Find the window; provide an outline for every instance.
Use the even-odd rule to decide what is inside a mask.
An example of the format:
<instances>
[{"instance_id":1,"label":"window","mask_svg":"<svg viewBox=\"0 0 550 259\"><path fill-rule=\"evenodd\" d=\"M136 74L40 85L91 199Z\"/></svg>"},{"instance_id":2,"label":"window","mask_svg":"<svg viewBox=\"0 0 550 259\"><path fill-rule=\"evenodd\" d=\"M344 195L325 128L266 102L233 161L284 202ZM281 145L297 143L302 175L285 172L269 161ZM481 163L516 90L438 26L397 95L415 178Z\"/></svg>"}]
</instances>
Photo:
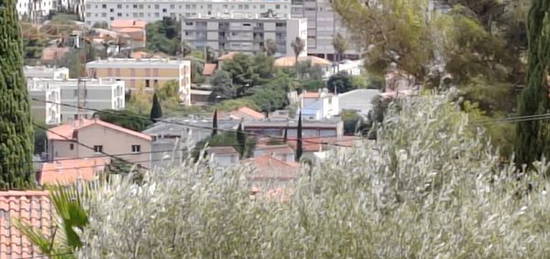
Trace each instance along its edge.
<instances>
[{"instance_id":1,"label":"window","mask_svg":"<svg viewBox=\"0 0 550 259\"><path fill-rule=\"evenodd\" d=\"M134 3L133 8L137 8L136 9L139 7L137 6L139 5L135 4Z\"/></svg>"},{"instance_id":2,"label":"window","mask_svg":"<svg viewBox=\"0 0 550 259\"><path fill-rule=\"evenodd\" d=\"M105 9L107 8L107 5L106 4L102 4L102 8Z\"/></svg>"},{"instance_id":3,"label":"window","mask_svg":"<svg viewBox=\"0 0 550 259\"><path fill-rule=\"evenodd\" d=\"M193 22L186 22L185 25L190 26L194 25L193 24Z\"/></svg>"},{"instance_id":4,"label":"window","mask_svg":"<svg viewBox=\"0 0 550 259\"><path fill-rule=\"evenodd\" d=\"M117 7L117 8L121 9L122 8L122 4L118 4Z\"/></svg>"},{"instance_id":5,"label":"window","mask_svg":"<svg viewBox=\"0 0 550 259\"><path fill-rule=\"evenodd\" d=\"M94 145L93 148L94 148L94 152L99 153L103 152L103 146L101 145Z\"/></svg>"},{"instance_id":6,"label":"window","mask_svg":"<svg viewBox=\"0 0 550 259\"><path fill-rule=\"evenodd\" d=\"M72 143L68 146L70 146L70 150L74 150L74 144Z\"/></svg>"},{"instance_id":7,"label":"window","mask_svg":"<svg viewBox=\"0 0 550 259\"><path fill-rule=\"evenodd\" d=\"M277 4L276 7L276 9L280 9L280 4Z\"/></svg>"},{"instance_id":8,"label":"window","mask_svg":"<svg viewBox=\"0 0 550 259\"><path fill-rule=\"evenodd\" d=\"M139 145L132 145L131 148L131 150L133 153L137 153L141 152L141 146Z\"/></svg>"},{"instance_id":9,"label":"window","mask_svg":"<svg viewBox=\"0 0 550 259\"><path fill-rule=\"evenodd\" d=\"M157 4L156 3L154 7L156 8L154 9L159 9L159 5Z\"/></svg>"},{"instance_id":10,"label":"window","mask_svg":"<svg viewBox=\"0 0 550 259\"><path fill-rule=\"evenodd\" d=\"M165 13L167 12L167 9L163 8L165 9L162 9L162 12Z\"/></svg>"}]
</instances>

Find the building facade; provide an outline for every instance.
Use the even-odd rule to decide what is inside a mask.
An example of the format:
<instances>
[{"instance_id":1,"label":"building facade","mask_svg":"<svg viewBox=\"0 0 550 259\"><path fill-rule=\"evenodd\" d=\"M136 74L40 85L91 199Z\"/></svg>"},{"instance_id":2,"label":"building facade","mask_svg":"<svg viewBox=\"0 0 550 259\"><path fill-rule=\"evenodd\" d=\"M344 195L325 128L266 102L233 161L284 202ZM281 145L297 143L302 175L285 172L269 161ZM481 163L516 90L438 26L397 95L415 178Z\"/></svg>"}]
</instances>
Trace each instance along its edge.
<instances>
[{"instance_id":1,"label":"building facade","mask_svg":"<svg viewBox=\"0 0 550 259\"><path fill-rule=\"evenodd\" d=\"M69 78L69 69L64 67L57 67L35 66L24 66L23 71L24 69L24 75L27 80L35 78L53 79L58 80L65 80Z\"/></svg>"},{"instance_id":2,"label":"building facade","mask_svg":"<svg viewBox=\"0 0 550 259\"><path fill-rule=\"evenodd\" d=\"M349 39L349 33L348 31L342 22L341 18L332 8L331 0L292 0L291 16L297 18L306 18L308 27L307 35L308 35L308 46L307 50L309 54L317 56L331 60L335 60L335 51L332 43L335 36L339 33L346 38ZM345 52L345 56L355 59L359 57L359 52L353 48L353 44L350 44L350 49Z\"/></svg>"},{"instance_id":3,"label":"building facade","mask_svg":"<svg viewBox=\"0 0 550 259\"><path fill-rule=\"evenodd\" d=\"M196 0L131 0L122 2L117 0L88 0L85 5L85 13L84 17L86 24L90 26L97 22L105 22L109 23L116 19L138 19L148 22L152 22L161 20L165 17L172 17L180 20L185 17L203 17L225 15L233 14L247 16L252 18L261 13L264 13L270 10L278 17L290 17L291 0L246 0L226 1L208 0L204 1Z\"/></svg>"},{"instance_id":4,"label":"building facade","mask_svg":"<svg viewBox=\"0 0 550 259\"><path fill-rule=\"evenodd\" d=\"M127 91L144 90L153 92L155 88L163 86L167 82L173 81L177 82L180 101L185 105L191 105L191 64L189 60L150 59L108 59L90 62L86 64L86 69L88 76L95 78L106 79L110 79L118 81L125 81Z\"/></svg>"},{"instance_id":5,"label":"building facade","mask_svg":"<svg viewBox=\"0 0 550 259\"><path fill-rule=\"evenodd\" d=\"M61 123L75 120L79 117L88 118L92 118L96 110L103 110L107 109L120 110L125 109L125 87L124 82L111 80L83 79L54 80L38 78L27 80L28 91L31 98L31 109L33 118L37 121L43 122L48 125L56 125ZM79 106L89 108L89 110L78 110Z\"/></svg>"},{"instance_id":6,"label":"building facade","mask_svg":"<svg viewBox=\"0 0 550 259\"><path fill-rule=\"evenodd\" d=\"M96 119L81 119L52 128L47 132L48 146L48 159L67 158L90 158L95 156L100 157L108 157L104 154L110 154L131 163L139 164L146 167L150 167L151 161L151 144L152 140L151 136Z\"/></svg>"},{"instance_id":7,"label":"building facade","mask_svg":"<svg viewBox=\"0 0 550 259\"><path fill-rule=\"evenodd\" d=\"M182 23L182 40L197 48L209 47L217 51L229 51L251 53L255 54L264 51L264 45L267 40L273 40L277 45L277 52L281 55L294 55L291 42L298 37L303 39L307 45L307 19L281 18L265 18L261 17L253 18L236 18L236 16L226 16L228 17L206 18L183 18ZM307 51L303 51L300 55L307 55Z\"/></svg>"}]
</instances>

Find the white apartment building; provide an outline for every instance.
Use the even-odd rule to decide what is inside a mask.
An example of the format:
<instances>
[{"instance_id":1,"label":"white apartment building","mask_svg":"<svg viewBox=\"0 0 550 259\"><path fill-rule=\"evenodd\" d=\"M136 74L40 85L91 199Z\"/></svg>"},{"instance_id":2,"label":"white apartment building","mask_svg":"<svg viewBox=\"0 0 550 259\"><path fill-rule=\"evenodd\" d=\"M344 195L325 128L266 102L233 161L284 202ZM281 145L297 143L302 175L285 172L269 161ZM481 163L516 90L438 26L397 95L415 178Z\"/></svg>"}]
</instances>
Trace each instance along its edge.
<instances>
[{"instance_id":1,"label":"white apartment building","mask_svg":"<svg viewBox=\"0 0 550 259\"><path fill-rule=\"evenodd\" d=\"M333 39L337 33L349 39L349 32L342 22L341 17L332 9L331 0L293 0L292 3L291 16L298 18L307 18L308 32L308 54L317 56L331 60L335 60L335 51L333 47ZM355 49L350 39L349 50L345 51L345 55L355 59L359 57L359 51Z\"/></svg>"},{"instance_id":2,"label":"white apartment building","mask_svg":"<svg viewBox=\"0 0 550 259\"><path fill-rule=\"evenodd\" d=\"M125 109L125 85L123 81L88 79L80 79L56 80L41 78L34 78L27 81L28 90L31 97L41 101L31 100L31 109L33 117L36 121L43 121L48 125L56 125L64 122L76 120L79 114L84 118L92 118L96 110L103 110L107 109L120 110ZM89 108L88 109L79 111L78 106Z\"/></svg>"},{"instance_id":3,"label":"white apartment building","mask_svg":"<svg viewBox=\"0 0 550 259\"><path fill-rule=\"evenodd\" d=\"M17 0L16 7L19 17L20 18L26 17L27 18L33 20L36 18L41 18L50 14L50 12L57 10L58 6L58 0Z\"/></svg>"},{"instance_id":4,"label":"white apartment building","mask_svg":"<svg viewBox=\"0 0 550 259\"><path fill-rule=\"evenodd\" d=\"M209 47L215 50L255 53L262 52L266 40L270 39L275 41L277 45L277 51L280 55L287 56L294 56L291 42L298 37L302 39L307 43L307 20L303 18L302 19L286 18L247 18L221 17L219 18L184 18L182 22L182 40L197 48ZM307 51L303 51L301 55L307 55Z\"/></svg>"},{"instance_id":5,"label":"white apartment building","mask_svg":"<svg viewBox=\"0 0 550 259\"><path fill-rule=\"evenodd\" d=\"M125 86L129 91L144 90L153 92L155 88L160 87L171 81L177 82L180 101L185 105L191 105L191 64L189 60L152 59L134 59L114 58L110 59L93 61L86 64L86 69L88 76L95 78L118 80L125 81Z\"/></svg>"},{"instance_id":6,"label":"white apartment building","mask_svg":"<svg viewBox=\"0 0 550 259\"><path fill-rule=\"evenodd\" d=\"M60 80L65 80L69 78L69 69L64 67L57 67L35 66L24 66L23 71L24 71L24 75L27 80L35 78L40 78Z\"/></svg>"},{"instance_id":7,"label":"white apartment building","mask_svg":"<svg viewBox=\"0 0 550 259\"><path fill-rule=\"evenodd\" d=\"M133 19L151 22L161 20L165 17L170 17L180 19L184 17L203 17L235 14L247 17L255 17L270 10L278 17L290 17L291 0L233 0L229 1L215 0L126 0L87 0L85 5L84 16L86 24L90 26L98 22L105 22L109 23L116 19Z\"/></svg>"}]
</instances>

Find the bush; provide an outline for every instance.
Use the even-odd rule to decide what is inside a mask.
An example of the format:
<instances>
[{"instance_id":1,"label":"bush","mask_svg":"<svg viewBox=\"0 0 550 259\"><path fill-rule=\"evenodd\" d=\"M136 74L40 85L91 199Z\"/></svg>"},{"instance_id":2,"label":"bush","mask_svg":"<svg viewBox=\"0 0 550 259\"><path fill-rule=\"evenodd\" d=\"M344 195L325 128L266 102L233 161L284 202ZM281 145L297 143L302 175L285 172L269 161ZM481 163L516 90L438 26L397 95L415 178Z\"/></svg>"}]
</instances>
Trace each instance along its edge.
<instances>
[{"instance_id":1,"label":"bush","mask_svg":"<svg viewBox=\"0 0 550 259\"><path fill-rule=\"evenodd\" d=\"M293 193L282 202L271 199L251 199L248 182L242 177L250 173L249 167L212 169L203 160L195 164L189 159L170 170L159 170L144 174L143 185L137 185L127 181L117 182L98 191L84 202L89 212L90 224L82 233L84 247L78 253L79 258L167 258L210 257L297 258L440 258L472 257L495 258L543 258L550 253L547 237L550 219L548 183L535 173L523 175L516 173L515 166L500 164L482 132L468 124L468 117L444 97L427 96L403 100L400 111L391 107L377 142L367 142L353 149L334 151L321 163L286 190ZM537 172L546 172L549 167L544 163L536 163Z\"/></svg>"}]
</instances>

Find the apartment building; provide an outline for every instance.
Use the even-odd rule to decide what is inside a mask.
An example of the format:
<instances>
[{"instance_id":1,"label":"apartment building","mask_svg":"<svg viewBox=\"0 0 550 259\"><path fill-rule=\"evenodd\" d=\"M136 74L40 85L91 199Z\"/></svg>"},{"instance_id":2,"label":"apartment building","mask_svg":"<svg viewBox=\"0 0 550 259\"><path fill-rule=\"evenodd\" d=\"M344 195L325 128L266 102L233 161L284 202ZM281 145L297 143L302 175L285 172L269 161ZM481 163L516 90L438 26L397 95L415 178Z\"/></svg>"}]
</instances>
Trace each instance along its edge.
<instances>
[{"instance_id":1,"label":"apartment building","mask_svg":"<svg viewBox=\"0 0 550 259\"><path fill-rule=\"evenodd\" d=\"M103 110L107 109L120 110L125 109L125 85L123 81L88 79L79 79L58 80L39 78L34 78L27 81L28 90L31 98L39 100L31 100L31 110L34 120L42 122L48 125L56 125L64 122L76 120L79 114L85 118L92 118L96 110ZM78 106L86 107L93 110L78 110Z\"/></svg>"},{"instance_id":2,"label":"apartment building","mask_svg":"<svg viewBox=\"0 0 550 259\"><path fill-rule=\"evenodd\" d=\"M108 79L119 81L124 81L128 91L134 91L140 89L153 92L156 87L160 87L170 81L176 81L179 87L178 91L181 102L185 105L191 105L191 65L189 60L150 59L107 59L103 60L92 61L86 64L86 69L88 76L95 78Z\"/></svg>"},{"instance_id":3,"label":"apartment building","mask_svg":"<svg viewBox=\"0 0 550 259\"><path fill-rule=\"evenodd\" d=\"M17 0L16 7L19 17L20 18L25 18L33 20L42 18L50 14L50 12L57 10L58 6L58 0Z\"/></svg>"},{"instance_id":4,"label":"apartment building","mask_svg":"<svg viewBox=\"0 0 550 259\"><path fill-rule=\"evenodd\" d=\"M28 80L35 78L40 78L60 80L65 80L69 78L69 69L64 67L56 67L36 66L24 66L23 70L25 78Z\"/></svg>"},{"instance_id":5,"label":"apartment building","mask_svg":"<svg viewBox=\"0 0 550 259\"><path fill-rule=\"evenodd\" d=\"M332 44L334 36L338 33L349 39L349 33L348 31L342 22L341 17L332 9L331 0L292 0L291 16L297 18L307 18L308 32L307 30L308 40L308 54L317 56L331 60L335 60L335 51ZM353 48L353 44L350 44L350 49L346 52L344 56L355 59L359 58L359 51Z\"/></svg>"},{"instance_id":6,"label":"apartment building","mask_svg":"<svg viewBox=\"0 0 550 259\"><path fill-rule=\"evenodd\" d=\"M112 0L87 0L85 6L85 13L84 17L86 24L90 26L97 22L105 22L109 23L116 19L138 19L148 22L152 22L161 20L165 17L170 17L180 19L184 17L203 17L233 14L252 17L270 10L278 17L290 17L291 0L238 0L230 1L208 0L203 1L199 0L130 0L126 1Z\"/></svg>"},{"instance_id":7,"label":"apartment building","mask_svg":"<svg viewBox=\"0 0 550 259\"><path fill-rule=\"evenodd\" d=\"M297 36L307 42L307 20L303 18L299 19L289 18L264 17L248 18L237 18L233 16L228 17L206 18L184 18L182 22L182 40L197 48L209 47L215 50L255 53L263 51L265 41L269 39L274 40L277 45L277 52L281 55L294 55L291 43ZM308 53L305 51L300 54L304 56Z\"/></svg>"},{"instance_id":8,"label":"apartment building","mask_svg":"<svg viewBox=\"0 0 550 259\"><path fill-rule=\"evenodd\" d=\"M150 167L151 163L151 145L152 139L149 135L133 131L95 118L93 119L81 119L52 128L47 133L48 146L47 149L49 159L66 158L91 158L95 156L101 157L105 157L105 153L114 155L129 162L139 164L146 167Z\"/></svg>"}]
</instances>

